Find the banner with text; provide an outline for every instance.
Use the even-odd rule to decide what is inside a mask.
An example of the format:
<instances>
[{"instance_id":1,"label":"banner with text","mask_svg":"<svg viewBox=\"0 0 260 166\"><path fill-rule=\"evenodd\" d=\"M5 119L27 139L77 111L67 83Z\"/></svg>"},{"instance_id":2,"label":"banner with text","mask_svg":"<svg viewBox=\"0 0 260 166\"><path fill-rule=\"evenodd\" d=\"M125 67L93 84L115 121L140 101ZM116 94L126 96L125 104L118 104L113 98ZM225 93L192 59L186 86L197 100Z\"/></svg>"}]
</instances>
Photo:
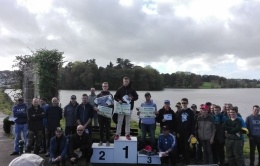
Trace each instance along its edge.
<instances>
[{"instance_id":1,"label":"banner with text","mask_svg":"<svg viewBox=\"0 0 260 166\"><path fill-rule=\"evenodd\" d=\"M115 102L114 105L114 112L120 114L126 115L130 115L130 111L131 105L126 103L123 103L121 104L117 102Z\"/></svg>"},{"instance_id":2,"label":"banner with text","mask_svg":"<svg viewBox=\"0 0 260 166\"><path fill-rule=\"evenodd\" d=\"M155 118L155 113L154 115L155 109L155 107L140 107L140 116L139 114L140 118Z\"/></svg>"}]
</instances>

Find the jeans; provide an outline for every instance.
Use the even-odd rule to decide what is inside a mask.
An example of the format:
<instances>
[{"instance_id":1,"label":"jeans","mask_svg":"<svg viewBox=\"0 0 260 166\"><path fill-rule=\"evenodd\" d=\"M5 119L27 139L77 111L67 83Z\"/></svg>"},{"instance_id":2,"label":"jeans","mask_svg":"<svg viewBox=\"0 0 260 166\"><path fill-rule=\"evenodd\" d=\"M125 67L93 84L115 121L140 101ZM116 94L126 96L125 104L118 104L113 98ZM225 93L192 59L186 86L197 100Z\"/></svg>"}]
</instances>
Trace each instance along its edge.
<instances>
[{"instance_id":1,"label":"jeans","mask_svg":"<svg viewBox=\"0 0 260 166\"><path fill-rule=\"evenodd\" d=\"M19 152L19 141L21 138L21 133L23 133L24 144L26 147L27 139L26 137L28 129L28 125L26 124L19 124L15 123L15 135L14 146L14 150L15 152Z\"/></svg>"},{"instance_id":2,"label":"jeans","mask_svg":"<svg viewBox=\"0 0 260 166\"><path fill-rule=\"evenodd\" d=\"M118 121L116 135L120 135L119 136L121 135L122 125L124 117L125 117L125 123L126 121L125 128L125 135L129 135L130 133L130 123L131 115L132 111L131 110L130 115L126 115L118 114Z\"/></svg>"},{"instance_id":3,"label":"jeans","mask_svg":"<svg viewBox=\"0 0 260 166\"><path fill-rule=\"evenodd\" d=\"M250 137L249 141L250 149L250 165L254 165L255 159L255 150L257 147L258 155L258 160L260 160L260 137ZM259 164L259 161L258 162Z\"/></svg>"},{"instance_id":4,"label":"jeans","mask_svg":"<svg viewBox=\"0 0 260 166\"><path fill-rule=\"evenodd\" d=\"M154 124L145 124L141 123L141 130L142 134L141 138L144 148L147 144L146 137L146 133L148 132L150 133L151 145L154 150L156 148L155 133L155 129L156 125Z\"/></svg>"}]
</instances>

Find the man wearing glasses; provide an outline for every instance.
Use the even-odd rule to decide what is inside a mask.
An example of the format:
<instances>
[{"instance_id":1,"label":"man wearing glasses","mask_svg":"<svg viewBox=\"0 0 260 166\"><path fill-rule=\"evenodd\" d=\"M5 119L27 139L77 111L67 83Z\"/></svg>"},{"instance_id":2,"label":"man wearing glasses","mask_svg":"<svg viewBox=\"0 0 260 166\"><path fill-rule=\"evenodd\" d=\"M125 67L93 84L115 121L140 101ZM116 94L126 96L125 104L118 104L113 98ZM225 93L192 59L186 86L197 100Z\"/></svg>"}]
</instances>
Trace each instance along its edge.
<instances>
[{"instance_id":1,"label":"man wearing glasses","mask_svg":"<svg viewBox=\"0 0 260 166\"><path fill-rule=\"evenodd\" d=\"M189 142L190 138L194 137L195 129L194 115L193 111L189 108L188 107L188 100L187 98L183 98L181 101L182 109L177 115L177 137L179 138L180 142L177 143L180 145L181 152L182 150L181 154L184 155L184 161L186 165L190 164L190 159L191 155L190 148L190 144Z\"/></svg>"},{"instance_id":2,"label":"man wearing glasses","mask_svg":"<svg viewBox=\"0 0 260 166\"><path fill-rule=\"evenodd\" d=\"M92 142L90 136L84 132L84 126L80 125L78 126L77 127L77 133L72 136L70 140L69 149L69 157L71 164L75 165L76 164L80 162L85 160L87 162L83 165L91 165L90 162L91 157L93 153L92 144Z\"/></svg>"},{"instance_id":3,"label":"man wearing glasses","mask_svg":"<svg viewBox=\"0 0 260 166\"><path fill-rule=\"evenodd\" d=\"M13 116L16 118L15 123L15 134L14 147L14 151L9 155L18 155L19 153L19 141L21 138L21 133L23 133L23 136L25 144L26 145L27 140L26 138L28 125L27 124L27 116L26 109L27 111L27 106L24 102L23 98L19 98L18 101L18 103L13 107L12 112L13 112Z\"/></svg>"}]
</instances>

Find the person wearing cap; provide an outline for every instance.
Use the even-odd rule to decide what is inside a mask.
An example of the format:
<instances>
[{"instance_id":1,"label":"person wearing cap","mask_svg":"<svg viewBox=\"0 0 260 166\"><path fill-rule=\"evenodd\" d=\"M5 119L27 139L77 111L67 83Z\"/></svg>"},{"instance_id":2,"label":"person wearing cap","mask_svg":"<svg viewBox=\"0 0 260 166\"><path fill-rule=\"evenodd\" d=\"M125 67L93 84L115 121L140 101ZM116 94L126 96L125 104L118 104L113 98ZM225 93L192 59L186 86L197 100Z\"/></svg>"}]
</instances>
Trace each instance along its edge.
<instances>
[{"instance_id":1,"label":"person wearing cap","mask_svg":"<svg viewBox=\"0 0 260 166\"><path fill-rule=\"evenodd\" d=\"M64 111L65 125L66 126L65 129L65 134L66 136L70 135L74 135L72 134L76 133L77 123L77 113L76 109L79 104L78 103L76 100L76 96L74 95L72 95L70 99L70 102L64 107Z\"/></svg>"},{"instance_id":2,"label":"person wearing cap","mask_svg":"<svg viewBox=\"0 0 260 166\"><path fill-rule=\"evenodd\" d=\"M95 93L95 89L93 86L90 90L91 93L88 97L88 101L94 108L95 106L95 102L94 102L97 97L97 95ZM93 121L94 124L92 125L97 126L99 125L98 120L98 116L96 111L94 111L93 114L93 119L94 123Z\"/></svg>"},{"instance_id":3,"label":"person wearing cap","mask_svg":"<svg viewBox=\"0 0 260 166\"><path fill-rule=\"evenodd\" d=\"M126 125L125 123L125 135L127 140L131 140L130 133L130 126L131 114L134 107L134 101L138 100L138 95L135 89L131 87L130 78L128 77L124 77L123 80L123 86L122 86L117 90L115 96L114 94L114 99L119 103L127 103L125 100L126 97L129 102L130 100L130 111L131 109L130 115L126 115L118 114L118 120L116 134L114 138L114 140L118 140L121 134L123 120L125 116Z\"/></svg>"},{"instance_id":4,"label":"person wearing cap","mask_svg":"<svg viewBox=\"0 0 260 166\"><path fill-rule=\"evenodd\" d=\"M170 129L169 126L162 126L162 135L161 133L158 139L158 148L160 155L159 155L161 160L161 164L164 165L169 165L170 162L172 166L173 165L176 165L176 139L174 135L170 133Z\"/></svg>"},{"instance_id":5,"label":"person wearing cap","mask_svg":"<svg viewBox=\"0 0 260 166\"><path fill-rule=\"evenodd\" d=\"M98 113L98 118L100 133L100 141L98 145L99 146L101 146L103 144L104 138L104 128L105 130L105 138L106 146L110 146L110 141L109 143L110 137L110 132L111 122L111 118L103 116L99 114ZM98 106L102 106L112 108L112 111L114 107L113 98L113 96L108 89L109 87L109 86L108 82L103 82L102 85L102 91L97 95L97 99L104 97L105 100L100 100L101 102L96 103L94 108L95 110L95 112L97 112L99 111ZM112 100L112 102L110 103L106 100L109 98L111 98Z\"/></svg>"},{"instance_id":6,"label":"person wearing cap","mask_svg":"<svg viewBox=\"0 0 260 166\"><path fill-rule=\"evenodd\" d=\"M84 131L88 134L89 134L90 138L92 137L92 121L94 112L94 108L88 101L88 96L87 94L83 94L82 97L82 103L78 105L76 109L77 113L77 123L78 125L82 125L84 127Z\"/></svg>"},{"instance_id":7,"label":"person wearing cap","mask_svg":"<svg viewBox=\"0 0 260 166\"><path fill-rule=\"evenodd\" d=\"M47 108L46 113L46 117L47 121L46 126L47 131L46 129L47 141L46 140L47 149L47 154L46 152L45 157L49 157L49 155L50 141L53 136L55 136L55 131L57 127L60 127L60 121L62 118L62 110L59 105L59 101L57 97L53 97L52 100L52 104Z\"/></svg>"},{"instance_id":8,"label":"person wearing cap","mask_svg":"<svg viewBox=\"0 0 260 166\"><path fill-rule=\"evenodd\" d=\"M163 126L167 125L169 127L170 131L170 133L174 133L175 132L176 122L176 115L172 109L171 109L170 105L170 101L168 100L164 100L164 106L160 109L156 115L156 122L160 123L160 128L162 129ZM162 132L162 130L159 131Z\"/></svg>"},{"instance_id":9,"label":"person wearing cap","mask_svg":"<svg viewBox=\"0 0 260 166\"><path fill-rule=\"evenodd\" d=\"M190 146L189 140L194 136L195 132L195 127L194 114L190 108L188 108L188 99L186 98L182 98L181 102L182 108L181 112L178 114L177 115L177 128L176 126L177 137L179 138L180 142L178 142L178 145L180 145L180 149L182 150L181 154L183 155L185 164L190 164L190 159L191 155Z\"/></svg>"},{"instance_id":10,"label":"person wearing cap","mask_svg":"<svg viewBox=\"0 0 260 166\"><path fill-rule=\"evenodd\" d=\"M229 114L230 118L225 121L223 125L223 127L225 131L226 140L225 141L226 152L226 156L228 159L229 166L234 166L234 165L238 166L242 166L244 165L243 154L243 142L242 137L240 133L241 129L242 129L242 125L241 121L237 118L237 113L235 109L235 108L232 107L229 112Z\"/></svg>"},{"instance_id":11,"label":"person wearing cap","mask_svg":"<svg viewBox=\"0 0 260 166\"><path fill-rule=\"evenodd\" d=\"M156 127L155 114L157 114L157 106L154 102L153 104L153 100L151 100L151 95L148 91L144 96L145 96L145 102L141 104L141 108L151 108L151 106L154 110L155 111L151 113L155 115L152 117L144 117L140 118L141 122L141 131L142 133L141 138L143 147L147 146L148 144L146 138L147 131L149 134L150 132L150 138L151 142L150 146L151 145L153 149L156 149L155 132ZM140 115L140 111L138 111L137 113L138 117Z\"/></svg>"},{"instance_id":12,"label":"person wearing cap","mask_svg":"<svg viewBox=\"0 0 260 166\"><path fill-rule=\"evenodd\" d=\"M14 122L15 122L14 131L15 134L13 135L15 136L14 143L14 151L9 155L18 155L19 153L19 141L21 138L21 133L23 134L23 138L26 146L27 139L26 137L28 128L27 121L27 116L26 109L27 111L27 106L24 102L23 98L19 98L16 105L12 108L12 112L14 117L16 118Z\"/></svg>"},{"instance_id":13,"label":"person wearing cap","mask_svg":"<svg viewBox=\"0 0 260 166\"><path fill-rule=\"evenodd\" d=\"M43 122L43 118L45 117L45 113L44 109L40 107L38 98L34 98L32 101L32 106L27 109L28 127L27 139L27 143L25 151L27 153L31 153L32 147L34 147L34 154L39 154L40 149L40 145L43 137L43 132L44 126L42 122Z\"/></svg>"},{"instance_id":14,"label":"person wearing cap","mask_svg":"<svg viewBox=\"0 0 260 166\"><path fill-rule=\"evenodd\" d=\"M224 165L225 157L225 148L224 150L225 144L225 132L223 126L224 122L228 119L227 118L224 114L221 113L221 107L218 105L217 104L214 108L214 112L213 116L214 120L215 128L216 129L215 134L214 143L212 144L213 160L214 163L219 165L222 166Z\"/></svg>"},{"instance_id":15,"label":"person wearing cap","mask_svg":"<svg viewBox=\"0 0 260 166\"><path fill-rule=\"evenodd\" d=\"M254 105L252 110L252 114L247 117L246 120L246 125L248 128L249 133L248 135L249 139L250 153L250 166L253 166L255 162L255 150L257 146L258 156L258 163L260 163L260 122L259 107L258 105Z\"/></svg>"},{"instance_id":16,"label":"person wearing cap","mask_svg":"<svg viewBox=\"0 0 260 166\"><path fill-rule=\"evenodd\" d=\"M85 132L84 133L85 127L81 125L78 125L77 128L77 133L72 136L70 140L69 147L69 159L71 163L71 164L75 165L76 164L81 160L85 160L86 164L84 165L89 165L91 157L93 153L91 137Z\"/></svg>"},{"instance_id":17,"label":"person wearing cap","mask_svg":"<svg viewBox=\"0 0 260 166\"><path fill-rule=\"evenodd\" d=\"M55 136L51 138L50 145L50 154L49 163L53 164L60 165L61 162L63 166L67 165L66 164L66 158L68 147L68 143L69 143L67 138L63 133L63 131L61 127L57 127L55 132Z\"/></svg>"},{"instance_id":18,"label":"person wearing cap","mask_svg":"<svg viewBox=\"0 0 260 166\"><path fill-rule=\"evenodd\" d=\"M215 131L214 118L210 115L209 114L209 110L207 105L202 104L200 107L200 108L202 111L201 115L199 116L197 120L195 129L198 136L202 145L203 149L204 164L213 164L213 158L211 144L213 144L215 135Z\"/></svg>"}]
</instances>

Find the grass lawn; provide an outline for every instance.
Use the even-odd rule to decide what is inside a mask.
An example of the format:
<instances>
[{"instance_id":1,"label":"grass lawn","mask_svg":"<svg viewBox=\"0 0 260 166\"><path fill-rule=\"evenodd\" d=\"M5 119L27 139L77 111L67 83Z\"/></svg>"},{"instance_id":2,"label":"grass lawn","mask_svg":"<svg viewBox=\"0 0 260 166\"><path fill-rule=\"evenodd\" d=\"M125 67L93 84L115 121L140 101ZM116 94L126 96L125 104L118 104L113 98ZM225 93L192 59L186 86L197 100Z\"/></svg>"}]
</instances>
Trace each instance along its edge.
<instances>
[{"instance_id":1,"label":"grass lawn","mask_svg":"<svg viewBox=\"0 0 260 166\"><path fill-rule=\"evenodd\" d=\"M219 84L207 82L204 82L202 86L198 87L201 89L210 89L217 88L221 88L221 86Z\"/></svg>"}]
</instances>

